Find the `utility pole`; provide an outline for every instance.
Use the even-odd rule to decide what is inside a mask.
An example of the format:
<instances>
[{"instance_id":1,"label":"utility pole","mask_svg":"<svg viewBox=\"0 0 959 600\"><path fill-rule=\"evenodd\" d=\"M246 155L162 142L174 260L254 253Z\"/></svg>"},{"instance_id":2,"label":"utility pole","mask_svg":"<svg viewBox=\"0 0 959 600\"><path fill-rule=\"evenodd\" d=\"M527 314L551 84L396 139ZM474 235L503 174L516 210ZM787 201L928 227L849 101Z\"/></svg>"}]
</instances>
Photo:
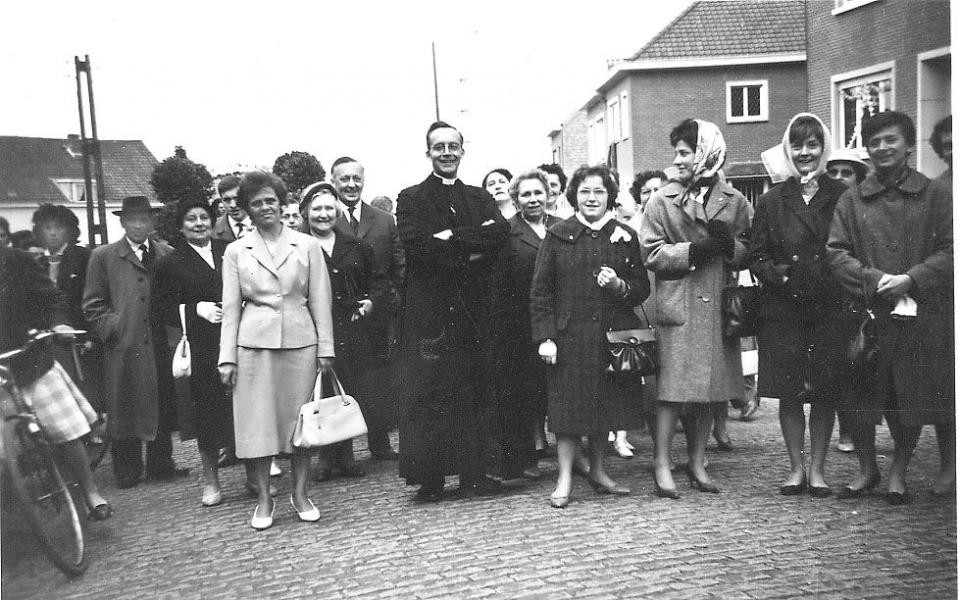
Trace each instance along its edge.
<instances>
[{"instance_id":1,"label":"utility pole","mask_svg":"<svg viewBox=\"0 0 959 600\"><path fill-rule=\"evenodd\" d=\"M75 64L77 87L77 97L81 136L82 162L84 177L89 242L91 247L98 246L96 236L99 235L100 245L108 243L105 200L105 181L103 169L101 148L97 133L92 78L92 71L89 55L85 55L84 60L75 55ZM89 116L92 137L88 138L86 132L86 117L84 109L81 73L85 74L88 102ZM96 184L95 193L93 185L93 173L91 173L91 160L95 170Z\"/></svg>"},{"instance_id":2,"label":"utility pole","mask_svg":"<svg viewBox=\"0 0 959 600\"><path fill-rule=\"evenodd\" d=\"M434 93L435 109L436 121L440 120L439 100L438 89L437 67L436 56L436 49L435 42L431 42L432 52L433 79L434 87Z\"/></svg>"}]
</instances>

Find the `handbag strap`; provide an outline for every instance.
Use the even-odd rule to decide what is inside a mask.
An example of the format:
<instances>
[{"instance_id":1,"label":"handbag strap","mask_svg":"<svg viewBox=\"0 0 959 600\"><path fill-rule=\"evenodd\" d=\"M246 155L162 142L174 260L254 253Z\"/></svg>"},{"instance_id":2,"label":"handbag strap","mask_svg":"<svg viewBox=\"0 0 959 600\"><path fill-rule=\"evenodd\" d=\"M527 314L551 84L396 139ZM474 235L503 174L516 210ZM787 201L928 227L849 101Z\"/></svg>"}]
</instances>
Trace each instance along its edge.
<instances>
[{"instance_id":1,"label":"handbag strap","mask_svg":"<svg viewBox=\"0 0 959 600\"><path fill-rule=\"evenodd\" d=\"M187 333L185 313L185 304L180 304L178 308L179 308L179 313L182 332L182 337L187 339Z\"/></svg>"},{"instance_id":2,"label":"handbag strap","mask_svg":"<svg viewBox=\"0 0 959 600\"><path fill-rule=\"evenodd\" d=\"M344 398L343 404L346 405L349 403L345 400L346 394L338 377L333 369L330 369L329 372L332 378L333 392L334 396L338 395ZM322 394L322 389L323 373L321 370L317 375L312 398L315 401L319 400L324 397Z\"/></svg>"},{"instance_id":3,"label":"handbag strap","mask_svg":"<svg viewBox=\"0 0 959 600\"><path fill-rule=\"evenodd\" d=\"M639 305L648 329L653 329L653 327L649 319L644 307L642 303L639 304L641 305Z\"/></svg>"}]
</instances>

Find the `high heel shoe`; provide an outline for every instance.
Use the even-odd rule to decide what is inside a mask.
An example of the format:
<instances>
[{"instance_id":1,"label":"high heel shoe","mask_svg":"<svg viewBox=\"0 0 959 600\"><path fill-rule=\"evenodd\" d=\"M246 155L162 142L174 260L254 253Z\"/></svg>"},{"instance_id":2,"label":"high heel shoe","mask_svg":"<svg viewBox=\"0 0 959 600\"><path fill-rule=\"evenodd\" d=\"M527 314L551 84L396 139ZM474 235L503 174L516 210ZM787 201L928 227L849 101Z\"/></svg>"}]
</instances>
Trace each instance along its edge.
<instances>
[{"instance_id":1,"label":"high heel shoe","mask_svg":"<svg viewBox=\"0 0 959 600\"><path fill-rule=\"evenodd\" d=\"M877 472L872 476L862 488L854 489L847 485L841 489L836 493L836 497L840 499L849 499L858 498L866 492L878 486L882 476Z\"/></svg>"},{"instance_id":2,"label":"high heel shoe","mask_svg":"<svg viewBox=\"0 0 959 600\"><path fill-rule=\"evenodd\" d=\"M320 512L313 502L307 498L307 502L310 504L310 508L304 511L300 511L296 506L292 495L291 494L290 499L291 504L296 512L300 521L307 522L317 522L320 518Z\"/></svg>"},{"instance_id":3,"label":"high heel shoe","mask_svg":"<svg viewBox=\"0 0 959 600\"><path fill-rule=\"evenodd\" d=\"M730 439L727 434L723 440L715 434L713 436L717 444L717 450L725 452L730 452L734 450L734 448Z\"/></svg>"},{"instance_id":4,"label":"high heel shoe","mask_svg":"<svg viewBox=\"0 0 959 600\"><path fill-rule=\"evenodd\" d=\"M789 484L780 486L780 494L786 496L796 496L802 494L807 489L808 481L805 471L803 474L798 484Z\"/></svg>"},{"instance_id":5,"label":"high heel shoe","mask_svg":"<svg viewBox=\"0 0 959 600\"><path fill-rule=\"evenodd\" d=\"M273 516L276 506L276 502L272 500L272 507L269 515L265 517L258 516L258 504L255 509L254 514L251 520L251 526L257 530L263 530L267 529L273 525Z\"/></svg>"},{"instance_id":6,"label":"high heel shoe","mask_svg":"<svg viewBox=\"0 0 959 600\"><path fill-rule=\"evenodd\" d=\"M607 486L600 483L590 477L586 477L589 484L597 493L607 495L614 495L625 496L631 493L630 489L614 483L612 486Z\"/></svg>"},{"instance_id":7,"label":"high heel shoe","mask_svg":"<svg viewBox=\"0 0 959 600\"><path fill-rule=\"evenodd\" d=\"M713 482L705 482L698 479L689 467L687 467L686 472L688 478L691 486L701 492L719 494L721 489Z\"/></svg>"},{"instance_id":8,"label":"high heel shoe","mask_svg":"<svg viewBox=\"0 0 959 600\"><path fill-rule=\"evenodd\" d=\"M112 517L115 513L113 508L109 503L105 502L94 506L88 506L88 513L87 518L91 521L104 521Z\"/></svg>"},{"instance_id":9,"label":"high heel shoe","mask_svg":"<svg viewBox=\"0 0 959 600\"><path fill-rule=\"evenodd\" d=\"M569 503L569 496L557 496L551 495L549 499L549 503L551 507L559 509L563 509L567 507Z\"/></svg>"},{"instance_id":10,"label":"high heel shoe","mask_svg":"<svg viewBox=\"0 0 959 600\"><path fill-rule=\"evenodd\" d=\"M634 457L634 453L632 451L629 447L628 442L623 438L617 438L613 443L613 447L615 452L620 458L629 459Z\"/></svg>"},{"instance_id":11,"label":"high heel shoe","mask_svg":"<svg viewBox=\"0 0 959 600\"><path fill-rule=\"evenodd\" d=\"M894 506L906 505L911 503L911 497L907 489L902 492L892 491L888 491L885 496L887 503Z\"/></svg>"},{"instance_id":12,"label":"high heel shoe","mask_svg":"<svg viewBox=\"0 0 959 600\"><path fill-rule=\"evenodd\" d=\"M655 495L661 498L676 499L680 499L680 494L676 488L669 489L661 487L654 471L653 475L655 490Z\"/></svg>"}]
</instances>

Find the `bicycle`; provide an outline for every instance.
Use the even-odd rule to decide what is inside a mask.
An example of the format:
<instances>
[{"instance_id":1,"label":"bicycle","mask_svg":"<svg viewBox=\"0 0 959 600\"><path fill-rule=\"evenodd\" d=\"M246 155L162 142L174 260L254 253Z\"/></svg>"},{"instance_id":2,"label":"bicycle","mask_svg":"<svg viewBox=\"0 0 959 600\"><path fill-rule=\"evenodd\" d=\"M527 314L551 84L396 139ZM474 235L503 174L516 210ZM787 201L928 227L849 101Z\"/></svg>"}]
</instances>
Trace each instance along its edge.
<instances>
[{"instance_id":1,"label":"bicycle","mask_svg":"<svg viewBox=\"0 0 959 600\"><path fill-rule=\"evenodd\" d=\"M44 551L56 566L71 577L82 574L87 568L83 530L74 497L58 466L55 445L46 437L33 409L25 400L9 366L10 359L24 352L38 342L61 334L54 331L32 331L29 339L22 347L0 354L0 409L3 417L0 432L0 460L5 487L13 492L24 515ZM84 332L78 330L62 334L71 335Z\"/></svg>"}]
</instances>

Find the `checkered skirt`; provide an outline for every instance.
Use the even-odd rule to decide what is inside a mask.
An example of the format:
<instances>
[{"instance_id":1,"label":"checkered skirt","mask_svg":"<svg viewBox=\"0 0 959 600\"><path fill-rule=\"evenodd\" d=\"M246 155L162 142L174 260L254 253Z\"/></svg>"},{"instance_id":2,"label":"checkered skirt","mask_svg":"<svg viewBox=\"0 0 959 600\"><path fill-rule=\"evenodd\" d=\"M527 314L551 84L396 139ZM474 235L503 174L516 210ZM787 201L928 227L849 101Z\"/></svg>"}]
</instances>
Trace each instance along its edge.
<instances>
[{"instance_id":1,"label":"checkered skirt","mask_svg":"<svg viewBox=\"0 0 959 600\"><path fill-rule=\"evenodd\" d=\"M57 361L52 368L32 383L21 388L24 399L35 411L40 424L48 438L55 443L67 442L81 437L90 431L90 425L98 420L97 414L81 391L71 379L65 370Z\"/></svg>"}]
</instances>

